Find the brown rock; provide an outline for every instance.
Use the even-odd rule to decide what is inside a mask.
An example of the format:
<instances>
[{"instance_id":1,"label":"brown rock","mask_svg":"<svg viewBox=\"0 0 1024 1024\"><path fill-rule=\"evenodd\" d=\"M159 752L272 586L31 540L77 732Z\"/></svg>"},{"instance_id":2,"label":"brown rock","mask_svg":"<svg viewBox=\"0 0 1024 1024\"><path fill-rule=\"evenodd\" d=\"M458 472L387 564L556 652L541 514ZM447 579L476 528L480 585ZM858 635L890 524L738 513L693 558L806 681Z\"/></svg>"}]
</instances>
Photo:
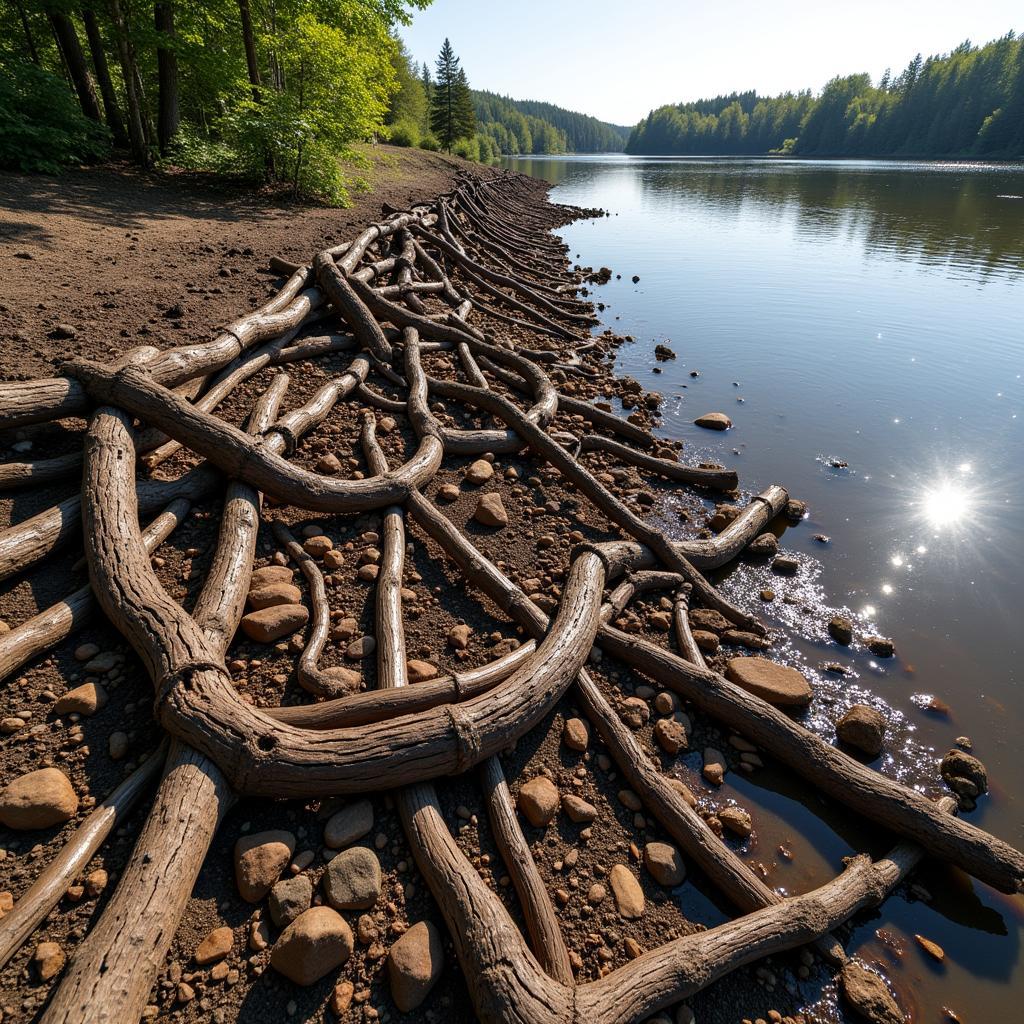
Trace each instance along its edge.
<instances>
[{"instance_id":1,"label":"brown rock","mask_svg":"<svg viewBox=\"0 0 1024 1024\"><path fill-rule=\"evenodd\" d=\"M101 684L89 682L75 688L62 695L54 704L54 710L59 714L76 713L87 716L93 715L107 703L107 693Z\"/></svg>"},{"instance_id":2,"label":"brown rock","mask_svg":"<svg viewBox=\"0 0 1024 1024\"><path fill-rule=\"evenodd\" d=\"M472 632L471 628L465 624L457 624L450 629L448 636L448 641L451 646L458 650L464 650L468 648L469 644L469 639Z\"/></svg>"},{"instance_id":3,"label":"brown rock","mask_svg":"<svg viewBox=\"0 0 1024 1024\"><path fill-rule=\"evenodd\" d=\"M837 722L836 731L840 740L873 757L877 757L881 752L887 724L883 715L875 709L863 704L854 704Z\"/></svg>"},{"instance_id":4,"label":"brown rock","mask_svg":"<svg viewBox=\"0 0 1024 1024\"><path fill-rule=\"evenodd\" d=\"M458 500L460 491L457 486L450 483L446 483L439 488L438 493L438 499L449 503Z\"/></svg>"},{"instance_id":5,"label":"brown rock","mask_svg":"<svg viewBox=\"0 0 1024 1024\"><path fill-rule=\"evenodd\" d=\"M892 640L878 636L865 638L865 642L870 651L879 657L888 658L894 656L894 645Z\"/></svg>"},{"instance_id":6,"label":"brown rock","mask_svg":"<svg viewBox=\"0 0 1024 1024\"><path fill-rule=\"evenodd\" d=\"M720 645L720 641L719 636L715 633L710 631L699 629L691 631L695 642L700 650L707 653L715 653L718 649Z\"/></svg>"},{"instance_id":7,"label":"brown rock","mask_svg":"<svg viewBox=\"0 0 1024 1024\"><path fill-rule=\"evenodd\" d=\"M682 884L686 876L686 868L680 851L673 845L662 842L650 842L645 845L643 853L644 865L658 884L670 888Z\"/></svg>"},{"instance_id":8,"label":"brown rock","mask_svg":"<svg viewBox=\"0 0 1024 1024\"><path fill-rule=\"evenodd\" d=\"M812 696L812 691L805 677L795 669L777 664L764 658L754 657L741 657L730 659L725 673L729 679L749 692L775 705L782 707L798 707L808 705Z\"/></svg>"},{"instance_id":9,"label":"brown rock","mask_svg":"<svg viewBox=\"0 0 1024 1024\"><path fill-rule=\"evenodd\" d=\"M944 780L951 785L957 780L966 780L974 786L978 793L986 792L988 788L987 779L987 771L983 763L977 758L957 748L952 748L944 757L940 764L940 772Z\"/></svg>"},{"instance_id":10,"label":"brown rock","mask_svg":"<svg viewBox=\"0 0 1024 1024\"><path fill-rule=\"evenodd\" d=\"M248 596L248 600L253 609L259 610L280 605L296 605L301 603L302 594L300 589L292 583L270 583L257 589L250 589Z\"/></svg>"},{"instance_id":11,"label":"brown rock","mask_svg":"<svg viewBox=\"0 0 1024 1024\"><path fill-rule=\"evenodd\" d=\"M882 978L878 975L850 959L843 968L840 977L844 997L861 1016L874 1024L904 1024L905 1016L892 996Z\"/></svg>"},{"instance_id":12,"label":"brown rock","mask_svg":"<svg viewBox=\"0 0 1024 1024\"><path fill-rule=\"evenodd\" d=\"M11 829L20 830L43 829L66 822L76 814L78 809L78 797L66 775L57 768L43 768L23 775L9 783L0 794L0 823Z\"/></svg>"},{"instance_id":13,"label":"brown rock","mask_svg":"<svg viewBox=\"0 0 1024 1024\"><path fill-rule=\"evenodd\" d=\"M615 864L609 874L609 881L619 914L623 917L629 919L638 919L644 914L645 900L641 886L629 868L622 864Z\"/></svg>"},{"instance_id":14,"label":"brown rock","mask_svg":"<svg viewBox=\"0 0 1024 1024\"><path fill-rule=\"evenodd\" d=\"M732 425L730 418L722 412L713 412L702 415L694 421L695 425L708 429L723 431L728 430Z\"/></svg>"},{"instance_id":15,"label":"brown rock","mask_svg":"<svg viewBox=\"0 0 1024 1024\"><path fill-rule=\"evenodd\" d=\"M764 533L755 538L748 547L749 554L755 557L771 557L778 553L778 539L774 533Z\"/></svg>"},{"instance_id":16,"label":"brown rock","mask_svg":"<svg viewBox=\"0 0 1024 1024\"><path fill-rule=\"evenodd\" d=\"M549 779L543 776L538 776L523 784L519 791L518 806L533 827L545 827L553 819L559 804L559 796L557 788Z\"/></svg>"},{"instance_id":17,"label":"brown rock","mask_svg":"<svg viewBox=\"0 0 1024 1024\"><path fill-rule=\"evenodd\" d=\"M421 682L435 678L438 674L438 670L436 666L426 661L414 659L407 661L408 678L410 683L416 683Z\"/></svg>"},{"instance_id":18,"label":"brown rock","mask_svg":"<svg viewBox=\"0 0 1024 1024\"><path fill-rule=\"evenodd\" d=\"M323 558L327 551L333 548L333 540L325 535L311 536L303 542L303 548L305 552L315 559Z\"/></svg>"},{"instance_id":19,"label":"brown rock","mask_svg":"<svg viewBox=\"0 0 1024 1024\"><path fill-rule=\"evenodd\" d=\"M346 978L337 983L332 993L330 1004L332 1012L339 1018L348 1010L352 1003L354 992L354 984Z\"/></svg>"},{"instance_id":20,"label":"brown rock","mask_svg":"<svg viewBox=\"0 0 1024 1024\"><path fill-rule=\"evenodd\" d=\"M334 909L322 906L312 908L304 912L284 930L272 950L270 961L271 966L296 984L303 986L311 985L347 961L353 950L353 936L347 923Z\"/></svg>"},{"instance_id":21,"label":"brown rock","mask_svg":"<svg viewBox=\"0 0 1024 1024\"><path fill-rule=\"evenodd\" d=\"M496 492L490 492L480 496L474 517L477 521L486 526L502 528L508 525L509 519L502 503L500 495Z\"/></svg>"},{"instance_id":22,"label":"brown rock","mask_svg":"<svg viewBox=\"0 0 1024 1024\"><path fill-rule=\"evenodd\" d=\"M465 477L467 483L476 486L482 485L491 479L495 473L492 464L484 459L478 459L471 464L466 470Z\"/></svg>"},{"instance_id":23,"label":"brown rock","mask_svg":"<svg viewBox=\"0 0 1024 1024\"><path fill-rule=\"evenodd\" d=\"M695 608L688 611L688 620L692 630L704 630L719 634L731 628L731 623L718 610L702 608Z\"/></svg>"},{"instance_id":24,"label":"brown rock","mask_svg":"<svg viewBox=\"0 0 1024 1024\"><path fill-rule=\"evenodd\" d=\"M561 799L562 808L568 817L575 823L587 823L595 820L597 816L597 808L576 794L564 794Z\"/></svg>"},{"instance_id":25,"label":"brown rock","mask_svg":"<svg viewBox=\"0 0 1024 1024\"><path fill-rule=\"evenodd\" d=\"M319 459L315 466L316 472L326 475L334 475L341 471L342 466L340 461L337 456L332 453L328 453Z\"/></svg>"},{"instance_id":26,"label":"brown rock","mask_svg":"<svg viewBox=\"0 0 1024 1024\"><path fill-rule=\"evenodd\" d=\"M32 963L41 981L47 981L55 977L62 971L66 961L66 956L63 950L57 943L50 941L45 941L38 944L32 955Z\"/></svg>"},{"instance_id":27,"label":"brown rock","mask_svg":"<svg viewBox=\"0 0 1024 1024\"><path fill-rule=\"evenodd\" d=\"M735 835L744 838L749 837L753 830L751 816L746 810L738 806L728 806L718 812L717 816L724 827Z\"/></svg>"},{"instance_id":28,"label":"brown rock","mask_svg":"<svg viewBox=\"0 0 1024 1024\"><path fill-rule=\"evenodd\" d=\"M703 750L703 764L702 773L705 779L715 785L722 785L726 771L726 762L723 754L715 748L708 747Z\"/></svg>"},{"instance_id":29,"label":"brown rock","mask_svg":"<svg viewBox=\"0 0 1024 1024\"><path fill-rule=\"evenodd\" d=\"M407 1014L421 1005L438 979L444 965L443 942L437 929L428 921L420 921L407 930L393 945L388 958L388 972L392 997L399 1011Z\"/></svg>"},{"instance_id":30,"label":"brown rock","mask_svg":"<svg viewBox=\"0 0 1024 1024\"><path fill-rule=\"evenodd\" d=\"M271 643L300 629L308 622L309 612L303 605L281 604L248 613L241 619L240 626L247 637L259 643Z\"/></svg>"},{"instance_id":31,"label":"brown rock","mask_svg":"<svg viewBox=\"0 0 1024 1024\"><path fill-rule=\"evenodd\" d=\"M670 718L659 719L653 730L654 737L657 742L666 753L673 755L677 754L688 746L687 734L682 724Z\"/></svg>"},{"instance_id":32,"label":"brown rock","mask_svg":"<svg viewBox=\"0 0 1024 1024\"><path fill-rule=\"evenodd\" d=\"M250 591L260 589L265 586L280 583L292 584L294 577L294 571L286 566L272 565L256 569L252 572L249 587Z\"/></svg>"},{"instance_id":33,"label":"brown rock","mask_svg":"<svg viewBox=\"0 0 1024 1024\"><path fill-rule=\"evenodd\" d=\"M937 961L941 962L945 959L945 954L943 948L933 941L920 934L915 934L915 939L925 952L930 956Z\"/></svg>"},{"instance_id":34,"label":"brown rock","mask_svg":"<svg viewBox=\"0 0 1024 1024\"><path fill-rule=\"evenodd\" d=\"M566 747L577 752L583 752L587 750L589 741L589 727L586 722L578 718L570 718L565 721L562 738Z\"/></svg>"},{"instance_id":35,"label":"brown rock","mask_svg":"<svg viewBox=\"0 0 1024 1024\"><path fill-rule=\"evenodd\" d=\"M313 891L312 883L308 876L300 874L283 878L274 884L269 896L268 907L271 919L277 927L285 927L311 906Z\"/></svg>"},{"instance_id":36,"label":"brown rock","mask_svg":"<svg viewBox=\"0 0 1024 1024\"><path fill-rule=\"evenodd\" d=\"M251 903L258 903L268 894L274 883L290 861L295 849L295 838L292 833L282 830L270 830L238 838L234 848L236 882L242 898Z\"/></svg>"},{"instance_id":37,"label":"brown rock","mask_svg":"<svg viewBox=\"0 0 1024 1024\"><path fill-rule=\"evenodd\" d=\"M194 955L197 964L202 965L210 964L223 959L230 953L233 942L233 933L231 927L223 926L212 930L204 939L197 948Z\"/></svg>"},{"instance_id":38,"label":"brown rock","mask_svg":"<svg viewBox=\"0 0 1024 1024\"><path fill-rule=\"evenodd\" d=\"M829 633L834 640L841 645L847 646L852 642L853 636L853 623L847 618L840 615L835 615L829 620L827 628Z\"/></svg>"}]
</instances>

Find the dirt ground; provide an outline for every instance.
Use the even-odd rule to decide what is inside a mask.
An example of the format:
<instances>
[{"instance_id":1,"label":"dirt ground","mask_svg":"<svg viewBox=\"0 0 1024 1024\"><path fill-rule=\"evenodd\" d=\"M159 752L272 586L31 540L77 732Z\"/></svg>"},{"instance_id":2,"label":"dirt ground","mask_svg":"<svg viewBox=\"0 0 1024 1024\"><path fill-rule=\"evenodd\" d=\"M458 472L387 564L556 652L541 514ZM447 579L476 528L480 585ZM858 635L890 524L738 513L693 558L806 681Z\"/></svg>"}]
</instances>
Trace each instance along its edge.
<instances>
[{"instance_id":1,"label":"dirt ground","mask_svg":"<svg viewBox=\"0 0 1024 1024\"><path fill-rule=\"evenodd\" d=\"M267 266L273 254L301 262L379 217L382 201L398 207L448 190L461 163L436 154L377 147L366 175L372 187L345 210L277 205L273 199L181 178L152 178L119 168L70 172L59 179L0 176L0 379L51 375L61 360L78 353L105 359L140 343L163 347L207 340L218 327L265 300L280 282ZM374 826L366 841L380 858L385 883L381 899L363 922L348 914L361 939L347 965L311 987L298 988L268 968L268 953L249 946L251 925L267 908L243 903L234 884L232 849L240 835L281 827L294 833L316 893L326 860L321 838L324 819L347 801L240 801L226 814L149 1002L151 1017L192 1022L332 1021L340 1018L328 1007L337 981L352 982L352 1000L340 1020L471 1021L473 1014L450 940L445 939L446 969L422 1008L403 1016L390 998L385 961L389 944L410 924L425 919L444 924L413 862L390 798L373 794ZM502 758L512 788L540 772L594 804L599 812L592 826L576 825L560 814L549 828L525 831L551 892L581 980L626 962L631 940L646 949L726 918L730 910L694 870L679 891L663 889L638 865L638 850L663 831L620 800L622 784L596 736L583 754L561 743L564 720L577 714L570 696ZM51 764L65 770L80 796L100 799L158 746L148 678L126 642L98 621L0 685L4 716L21 713L28 727L0 738L0 780ZM471 521L476 494L462 483L467 460L448 459L427 493L432 499L444 483L462 484L461 496L444 511L517 581L540 579L540 588L556 597L574 540L610 537L608 525L590 504L525 455L497 459L495 481L511 520L508 530L492 533ZM522 635L494 606L477 601L432 543L415 529L406 583L417 595L407 616L407 651L448 671L484 663ZM56 980L42 981L29 959L38 941L56 941L68 955L98 919L143 819L144 806L118 828L83 874L102 866L111 878L105 893L66 898L0 974L2 1021L38 1020ZM702 1024L733 1024L786 1012L830 984L827 971L798 951L730 977L690 1003ZM380 516L331 517L274 509L296 527L317 525L346 553L347 567L330 583L331 608L372 634L373 587L356 579L354 567L379 530ZM519 921L516 901L487 825L480 789L473 773L439 784L443 808L458 842ZM159 552L161 580L189 608L200 590L216 541L219 502L202 502ZM269 649L242 639L231 648L240 694L258 707L309 700L294 681L295 648L283 643ZM0 619L13 627L86 581L75 544L28 576L0 582ZM700 752L707 744L725 752L731 770L739 770L739 752L715 726L685 707L691 718L690 756L668 757L651 739L657 714L637 728L645 748L695 793L705 816L712 817L721 797L699 777ZM71 833L76 820L42 833L0 833L0 888L18 898ZM115 656L102 680L109 702L92 717L54 716L50 704L87 676L74 651L87 642ZM627 471L616 478L616 491L640 508L671 504L679 519L703 524L711 501ZM343 405L298 449L297 462L311 467L327 452L360 460L355 407ZM647 910L638 922L621 919L611 897L592 907L585 896L616 862L627 864L643 883ZM0 496L0 530L77 491L71 482ZM0 459L8 460L30 441L33 456L68 451L79 442L70 430L49 426L0 437ZM596 678L617 705L637 695L653 705L656 691L628 670L605 663L593 665ZM292 368L288 407L298 405L345 362L342 355ZM195 964L194 949L213 928L226 924L235 932L226 975ZM225 402L219 414L238 424L269 377L266 370ZM655 636L656 595L633 604L629 627ZM445 641L452 626L465 622L474 629L468 651L456 653ZM396 460L413 435L401 424L384 446ZM264 528L256 564L267 564L278 547ZM191 461L183 454L161 467L161 475L177 476ZM124 733L128 753L115 760L110 754L112 733ZM726 840L756 862L756 833L747 841ZM344 645L331 644L323 663L341 663ZM603 396L617 394L617 385L605 377ZM362 664L365 684L373 687L373 668ZM669 1014L685 1023L686 1009Z\"/></svg>"}]
</instances>

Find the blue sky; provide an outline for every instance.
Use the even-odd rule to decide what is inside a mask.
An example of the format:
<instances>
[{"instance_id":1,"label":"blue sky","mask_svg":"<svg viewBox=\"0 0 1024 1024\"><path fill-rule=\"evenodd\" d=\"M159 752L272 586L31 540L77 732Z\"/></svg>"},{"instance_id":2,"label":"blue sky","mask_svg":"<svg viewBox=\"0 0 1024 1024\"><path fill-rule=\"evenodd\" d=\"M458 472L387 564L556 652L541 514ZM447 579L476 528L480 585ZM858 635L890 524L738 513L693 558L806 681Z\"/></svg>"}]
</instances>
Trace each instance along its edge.
<instances>
[{"instance_id":1,"label":"blue sky","mask_svg":"<svg viewBox=\"0 0 1024 1024\"><path fill-rule=\"evenodd\" d=\"M816 91L833 75L867 71L877 79L888 66L897 72L919 51L926 55L948 51L967 38L980 43L1024 27L1023 0L864 0L842 4L832 0L703 0L515 0L436 0L401 32L414 59L433 62L445 36L449 37L473 85L519 98L544 100L622 124L633 124L657 105L752 88L767 94L810 87Z\"/></svg>"}]
</instances>

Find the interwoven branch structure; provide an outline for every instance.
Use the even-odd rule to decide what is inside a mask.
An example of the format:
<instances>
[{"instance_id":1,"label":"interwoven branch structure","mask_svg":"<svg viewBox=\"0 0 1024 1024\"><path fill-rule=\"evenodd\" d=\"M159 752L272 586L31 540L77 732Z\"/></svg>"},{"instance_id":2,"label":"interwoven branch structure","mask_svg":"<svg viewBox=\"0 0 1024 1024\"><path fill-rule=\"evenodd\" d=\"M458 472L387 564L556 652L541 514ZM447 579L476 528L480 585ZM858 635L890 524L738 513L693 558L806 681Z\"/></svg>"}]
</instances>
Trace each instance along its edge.
<instances>
[{"instance_id":1,"label":"interwoven branch structure","mask_svg":"<svg viewBox=\"0 0 1024 1024\"><path fill-rule=\"evenodd\" d=\"M716 538L674 543L612 493L580 458L598 450L654 476L707 489L734 490L735 473L683 466L637 424L559 392L555 379L587 375L593 313L525 179L509 174L487 182L466 177L445 197L388 215L351 242L323 251L305 268L278 263L291 276L274 298L208 342L164 351L137 348L117 364L70 361L59 378L0 385L0 429L86 415L82 454L0 467L0 489L43 483L82 472L82 494L0 533L0 579L22 573L77 536L84 539L91 584L0 638L0 678L62 641L99 609L130 642L153 680L156 716L170 742L94 811L0 927L0 961L9 959L164 765L153 807L109 905L73 958L43 1018L47 1023L139 1019L216 829L237 794L302 799L394 789L409 844L450 930L478 1017L486 1022L637 1022L758 957L811 941L836 964L845 954L829 933L860 908L882 901L925 852L1007 892L1020 892L1024 881L1024 855L919 794L866 767L705 665L688 629L687 601L718 611L742 630L765 632L758 619L728 601L703 575L735 558L784 509L787 493L770 486ZM654 818L743 914L734 921L646 953L597 981L576 985L556 914L520 828L497 754L545 718L570 688L621 771ZM726 846L653 763L585 667L594 644L707 712L798 772L806 782L904 839L884 860L856 857L837 879L808 894L783 899ZM281 504L343 516L384 510L381 567L376 583L377 691L350 692L343 673L318 667L330 616L321 572L279 520L274 533L306 577L313 615L297 674L316 704L261 710L241 700L224 665L249 589L264 494ZM575 549L555 614L550 618L422 493L446 457L523 451L548 464L621 531L622 540ZM478 589L533 639L488 665L409 686L400 595L410 517ZM526 937L459 849L441 815L432 780L478 768L493 831L524 913ZM217 553L191 614L165 591L150 563L152 552L227 477ZM245 431L217 417L218 404L259 370L351 351L350 365L299 408L280 414L290 379L280 372L254 405ZM361 442L371 475L347 479L310 472L291 460L302 439L345 400L362 403ZM636 594L661 587L675 592L678 653L611 625ZM403 464L391 467L376 437L376 408L406 416L417 445ZM204 460L173 481L145 477L183 446ZM491 426L460 430L435 411L439 399L470 409ZM559 410L583 419L579 436L552 428ZM502 338L503 325L533 333L535 350ZM310 324L338 320L346 333L309 337ZM493 334L470 324L473 311L483 314ZM143 530L138 516L159 515Z\"/></svg>"}]
</instances>

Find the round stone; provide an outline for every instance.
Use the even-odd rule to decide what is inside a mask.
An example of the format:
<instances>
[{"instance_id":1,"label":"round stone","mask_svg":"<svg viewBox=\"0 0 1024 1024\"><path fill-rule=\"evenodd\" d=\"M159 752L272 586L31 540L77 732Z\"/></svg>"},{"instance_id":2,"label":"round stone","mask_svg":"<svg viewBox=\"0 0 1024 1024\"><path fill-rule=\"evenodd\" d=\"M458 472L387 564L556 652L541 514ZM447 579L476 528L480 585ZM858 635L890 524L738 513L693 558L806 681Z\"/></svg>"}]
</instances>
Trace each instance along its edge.
<instances>
[{"instance_id":1,"label":"round stone","mask_svg":"<svg viewBox=\"0 0 1024 1024\"><path fill-rule=\"evenodd\" d=\"M66 822L76 814L78 809L78 797L66 775L57 768L44 768L23 775L9 783L0 794L0 823L14 830L31 830L48 828Z\"/></svg>"},{"instance_id":2,"label":"round stone","mask_svg":"<svg viewBox=\"0 0 1024 1024\"><path fill-rule=\"evenodd\" d=\"M311 985L347 961L353 951L353 937L350 927L338 913L329 907L312 907L298 916L282 933L272 949L270 963L273 968L296 984L303 986Z\"/></svg>"},{"instance_id":3,"label":"round stone","mask_svg":"<svg viewBox=\"0 0 1024 1024\"><path fill-rule=\"evenodd\" d=\"M388 972L392 997L399 1011L407 1013L418 1008L423 1002L438 979L444 965L444 955L442 939L437 929L430 922L420 921L407 930L392 946L388 960Z\"/></svg>"},{"instance_id":4,"label":"round stone","mask_svg":"<svg viewBox=\"0 0 1024 1024\"><path fill-rule=\"evenodd\" d=\"M559 795L556 786L546 776L538 776L523 784L518 795L518 806L533 827L544 827L553 819L559 804Z\"/></svg>"},{"instance_id":5,"label":"round stone","mask_svg":"<svg viewBox=\"0 0 1024 1024\"><path fill-rule=\"evenodd\" d=\"M662 842L650 842L645 845L643 853L644 865L658 884L670 888L682 884L686 876L686 868L680 851L673 845Z\"/></svg>"},{"instance_id":6,"label":"round stone","mask_svg":"<svg viewBox=\"0 0 1024 1024\"><path fill-rule=\"evenodd\" d=\"M323 882L325 894L330 905L336 909L368 909L376 903L381 891L382 881L381 867L377 857L372 851L363 847L353 847L342 852L331 860L324 875Z\"/></svg>"}]
</instances>

